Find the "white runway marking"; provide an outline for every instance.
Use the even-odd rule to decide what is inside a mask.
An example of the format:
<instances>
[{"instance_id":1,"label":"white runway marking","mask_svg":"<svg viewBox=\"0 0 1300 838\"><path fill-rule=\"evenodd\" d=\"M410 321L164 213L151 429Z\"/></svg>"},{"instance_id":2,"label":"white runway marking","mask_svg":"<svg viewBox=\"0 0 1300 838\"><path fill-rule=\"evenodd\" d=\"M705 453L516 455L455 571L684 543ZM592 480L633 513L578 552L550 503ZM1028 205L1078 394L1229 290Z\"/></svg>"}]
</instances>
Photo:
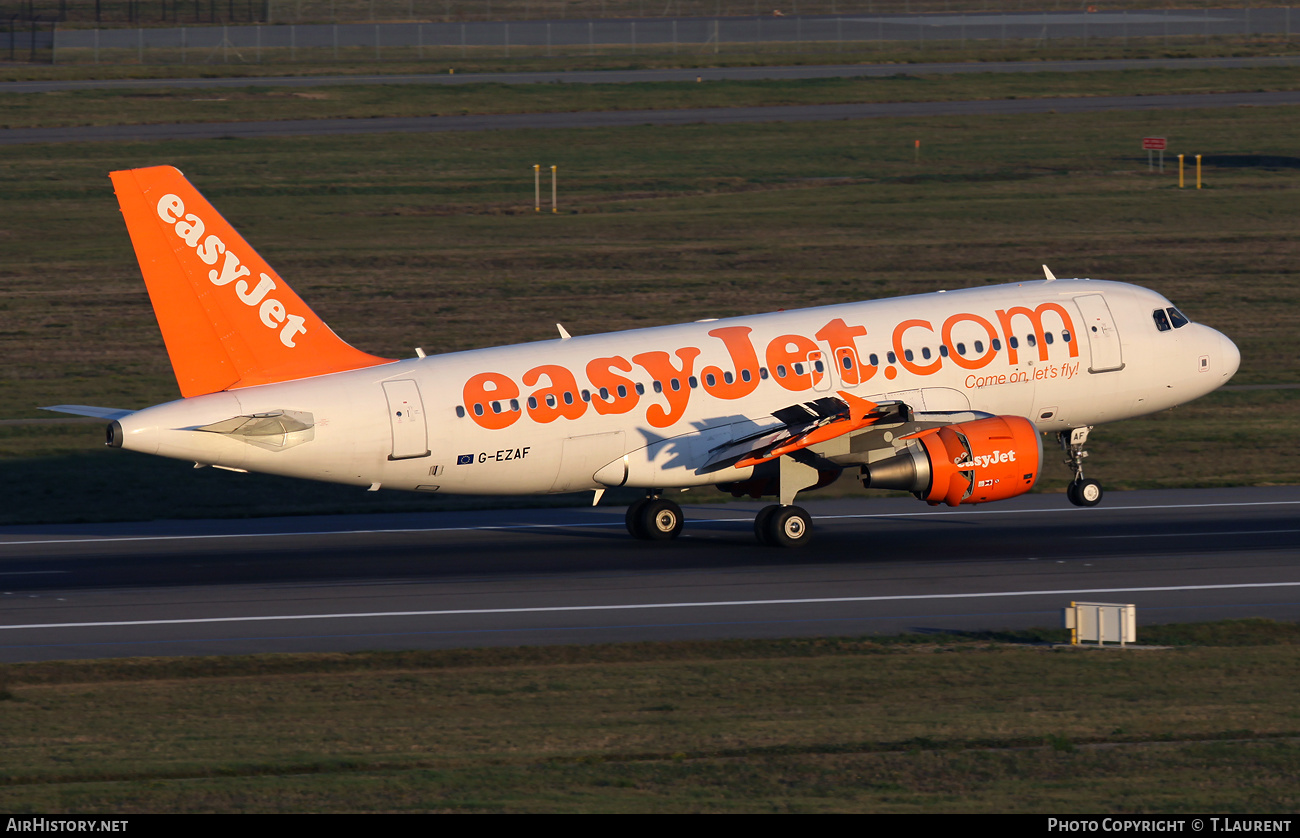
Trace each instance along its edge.
<instances>
[{"instance_id":1,"label":"white runway marking","mask_svg":"<svg viewBox=\"0 0 1300 838\"><path fill-rule=\"evenodd\" d=\"M1276 530L1251 530L1199 532L1195 531L1171 533L1153 533L1118 535L1083 536L1079 538L1088 539L1113 539L1146 538L1202 537L1207 536L1237 535L1276 534L1300 532L1300 529L1280 529Z\"/></svg>"},{"instance_id":2,"label":"white runway marking","mask_svg":"<svg viewBox=\"0 0 1300 838\"><path fill-rule=\"evenodd\" d=\"M102 627L134 627L191 624L242 623L389 617L417 617L578 612L657 610L665 609L880 602L1011 597L1160 592L1300 587L1298 582L1289 582L1206 585L1044 590L912 595L691 602L472 609L284 615L63 623L0 625L1 630Z\"/></svg>"},{"instance_id":3,"label":"white runway marking","mask_svg":"<svg viewBox=\"0 0 1300 838\"><path fill-rule=\"evenodd\" d=\"M242 538L312 537L334 535L411 534L443 532L504 531L593 527L623 527L625 522L620 518L609 521L574 521L558 523L537 523L410 528L306 531L282 532L102 537L14 540L0 540L0 547L41 545L212 540ZM1226 508L1283 505L1300 505L1300 501L1270 501L1260 502L1115 506L1089 508L1069 507L1037 509L976 509L864 514L812 515L817 521L902 518L959 515L966 517L994 515L1037 514L1095 514L1110 512L1175 509ZM739 517L699 519L687 519L686 524L721 523L749 523L754 517L747 514Z\"/></svg>"}]
</instances>

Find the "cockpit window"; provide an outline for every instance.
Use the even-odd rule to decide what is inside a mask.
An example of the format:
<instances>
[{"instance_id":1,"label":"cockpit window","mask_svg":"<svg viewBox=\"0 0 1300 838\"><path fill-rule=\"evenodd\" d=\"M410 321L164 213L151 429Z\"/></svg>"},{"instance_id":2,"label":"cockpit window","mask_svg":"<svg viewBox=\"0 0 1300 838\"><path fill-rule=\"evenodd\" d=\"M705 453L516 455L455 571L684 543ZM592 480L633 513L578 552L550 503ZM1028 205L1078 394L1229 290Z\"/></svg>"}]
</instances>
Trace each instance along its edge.
<instances>
[{"instance_id":1,"label":"cockpit window","mask_svg":"<svg viewBox=\"0 0 1300 838\"><path fill-rule=\"evenodd\" d=\"M1169 319L1164 310L1160 309L1153 310L1153 316L1156 327L1160 332L1168 331L1172 328Z\"/></svg>"},{"instance_id":2,"label":"cockpit window","mask_svg":"<svg viewBox=\"0 0 1300 838\"><path fill-rule=\"evenodd\" d=\"M1175 307L1170 307L1168 310L1168 314L1174 328L1181 328L1191 322Z\"/></svg>"}]
</instances>

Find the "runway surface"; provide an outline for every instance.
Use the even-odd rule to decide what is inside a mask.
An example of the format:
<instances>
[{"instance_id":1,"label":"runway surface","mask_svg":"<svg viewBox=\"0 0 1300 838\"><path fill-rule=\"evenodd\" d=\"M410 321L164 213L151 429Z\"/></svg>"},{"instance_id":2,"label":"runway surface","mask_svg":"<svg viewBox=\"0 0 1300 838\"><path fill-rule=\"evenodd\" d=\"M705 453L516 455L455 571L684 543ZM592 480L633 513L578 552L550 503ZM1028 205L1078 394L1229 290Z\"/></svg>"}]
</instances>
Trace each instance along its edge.
<instances>
[{"instance_id":1,"label":"runway surface","mask_svg":"<svg viewBox=\"0 0 1300 838\"><path fill-rule=\"evenodd\" d=\"M165 89L271 87L308 88L331 86L378 85L551 84L613 84L739 80L797 80L812 79L998 73L1040 73L1289 67L1300 65L1300 56L1270 56L1266 57L1233 57L929 63L675 68L541 72L389 75L382 74L366 75L98 79L0 82L0 93L36 93L77 90L124 89Z\"/></svg>"},{"instance_id":2,"label":"runway surface","mask_svg":"<svg viewBox=\"0 0 1300 838\"><path fill-rule=\"evenodd\" d=\"M1248 7L1235 9L1159 9L1107 11L1064 10L807 15L763 14L736 16L538 19L499 21L418 21L391 22L238 24L233 20L222 26L187 26L85 30L61 28L52 32L52 61L74 49L98 62L100 50L133 54L140 63L155 62L159 50L171 61L261 63L264 53L314 51L317 57L365 57L380 60L394 48L405 48L405 57L460 59L471 53L507 58L520 53L586 55L612 49L627 54L706 54L737 50L785 49L823 51L870 48L886 42L1035 44L1042 47L1063 40L1086 44L1107 40L1127 45L1131 39L1152 42L1209 42L1212 38L1273 36L1289 40L1293 28L1290 7ZM19 29L11 34L11 49L30 50L35 33Z\"/></svg>"},{"instance_id":3,"label":"runway surface","mask_svg":"<svg viewBox=\"0 0 1300 838\"><path fill-rule=\"evenodd\" d=\"M973 115L1007 115L1205 108L1283 106L1300 104L1300 90L1250 93L1154 95L932 102L648 110L352 119L280 120L245 122L103 126L40 129L13 129L0 131L0 146L33 143L78 142L131 142L198 139L448 132L714 124L827 121L855 119Z\"/></svg>"},{"instance_id":4,"label":"runway surface","mask_svg":"<svg viewBox=\"0 0 1300 838\"><path fill-rule=\"evenodd\" d=\"M1300 105L1300 91L1253 92L1010 99L945 102L917 102L511 114L289 120L0 129L0 145L78 142L130 142L393 133L419 133L778 122L794 122L966 115L1001 115ZM1073 61L759 67L441 75L79 80L0 83L0 93L25 93L114 88L219 88L261 86L309 87L362 84L567 83L583 84L735 79L785 79L966 73L1069 72L1108 70L1296 66L1300 56L1282 57Z\"/></svg>"},{"instance_id":5,"label":"runway surface","mask_svg":"<svg viewBox=\"0 0 1300 838\"><path fill-rule=\"evenodd\" d=\"M1036 495L978 509L932 509L909 499L806 501L817 527L814 544L796 551L757 547L752 535L753 503L685 508L690 522L680 540L662 545L633 541L624 531L622 507L400 515L0 528L0 662L124 656L428 648L738 637L795 636L995 629L1057 625L1061 608L1073 600L1135 603L1142 624L1251 617L1300 620L1300 486L1279 488L1111 493L1101 508L1075 509L1060 495Z\"/></svg>"}]
</instances>

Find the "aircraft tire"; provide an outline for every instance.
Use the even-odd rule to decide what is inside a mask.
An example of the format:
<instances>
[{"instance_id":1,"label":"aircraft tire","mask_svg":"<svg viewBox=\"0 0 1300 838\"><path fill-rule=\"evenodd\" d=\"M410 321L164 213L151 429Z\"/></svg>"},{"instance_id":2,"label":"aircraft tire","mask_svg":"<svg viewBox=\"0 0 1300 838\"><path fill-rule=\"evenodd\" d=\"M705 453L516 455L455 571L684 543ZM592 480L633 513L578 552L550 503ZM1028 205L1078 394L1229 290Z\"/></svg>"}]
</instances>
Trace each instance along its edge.
<instances>
[{"instance_id":1,"label":"aircraft tire","mask_svg":"<svg viewBox=\"0 0 1300 838\"><path fill-rule=\"evenodd\" d=\"M681 532L684 522L684 517L680 508L676 503L662 498L657 498L646 502L639 512L640 526L646 539L654 541L670 540L676 538Z\"/></svg>"},{"instance_id":2,"label":"aircraft tire","mask_svg":"<svg viewBox=\"0 0 1300 838\"><path fill-rule=\"evenodd\" d=\"M754 523L754 529L756 537L760 544L767 546L776 546L770 537L770 530L769 523L772 516L782 508L778 505L769 505L760 510L756 516Z\"/></svg>"},{"instance_id":3,"label":"aircraft tire","mask_svg":"<svg viewBox=\"0 0 1300 838\"><path fill-rule=\"evenodd\" d=\"M812 531L811 516L803 509L796 506L779 507L768 518L766 524L769 542L774 546L787 547L803 546L811 541Z\"/></svg>"},{"instance_id":4,"label":"aircraft tire","mask_svg":"<svg viewBox=\"0 0 1300 838\"><path fill-rule=\"evenodd\" d=\"M1070 500L1074 505L1082 507L1094 507L1100 504L1104 494L1100 482L1092 479L1071 482L1067 493Z\"/></svg>"},{"instance_id":5,"label":"aircraft tire","mask_svg":"<svg viewBox=\"0 0 1300 838\"><path fill-rule=\"evenodd\" d=\"M625 518L626 528L630 535L641 540L646 540L648 536L646 534L643 524L642 512L646 504L651 500L647 498L643 498L638 500L629 506Z\"/></svg>"}]
</instances>

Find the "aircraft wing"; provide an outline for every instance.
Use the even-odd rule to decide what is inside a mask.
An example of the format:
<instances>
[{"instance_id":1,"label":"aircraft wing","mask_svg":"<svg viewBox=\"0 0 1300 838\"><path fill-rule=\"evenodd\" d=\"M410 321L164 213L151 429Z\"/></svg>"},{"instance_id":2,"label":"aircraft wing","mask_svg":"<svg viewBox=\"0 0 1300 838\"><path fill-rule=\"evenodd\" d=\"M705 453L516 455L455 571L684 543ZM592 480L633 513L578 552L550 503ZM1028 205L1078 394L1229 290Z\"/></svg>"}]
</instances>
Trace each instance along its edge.
<instances>
[{"instance_id":1,"label":"aircraft wing","mask_svg":"<svg viewBox=\"0 0 1300 838\"><path fill-rule=\"evenodd\" d=\"M55 406L43 407L38 409L49 411L92 417L110 420L117 420L136 411L104 407L81 405L57 405Z\"/></svg>"},{"instance_id":2,"label":"aircraft wing","mask_svg":"<svg viewBox=\"0 0 1300 838\"><path fill-rule=\"evenodd\" d=\"M907 421L910 409L900 402L873 402L839 390L837 397L825 397L779 409L772 414L782 425L765 428L746 437L732 440L709 451L709 459L699 471L709 472L731 467L741 468L760 464L867 427L883 420Z\"/></svg>"}]
</instances>

